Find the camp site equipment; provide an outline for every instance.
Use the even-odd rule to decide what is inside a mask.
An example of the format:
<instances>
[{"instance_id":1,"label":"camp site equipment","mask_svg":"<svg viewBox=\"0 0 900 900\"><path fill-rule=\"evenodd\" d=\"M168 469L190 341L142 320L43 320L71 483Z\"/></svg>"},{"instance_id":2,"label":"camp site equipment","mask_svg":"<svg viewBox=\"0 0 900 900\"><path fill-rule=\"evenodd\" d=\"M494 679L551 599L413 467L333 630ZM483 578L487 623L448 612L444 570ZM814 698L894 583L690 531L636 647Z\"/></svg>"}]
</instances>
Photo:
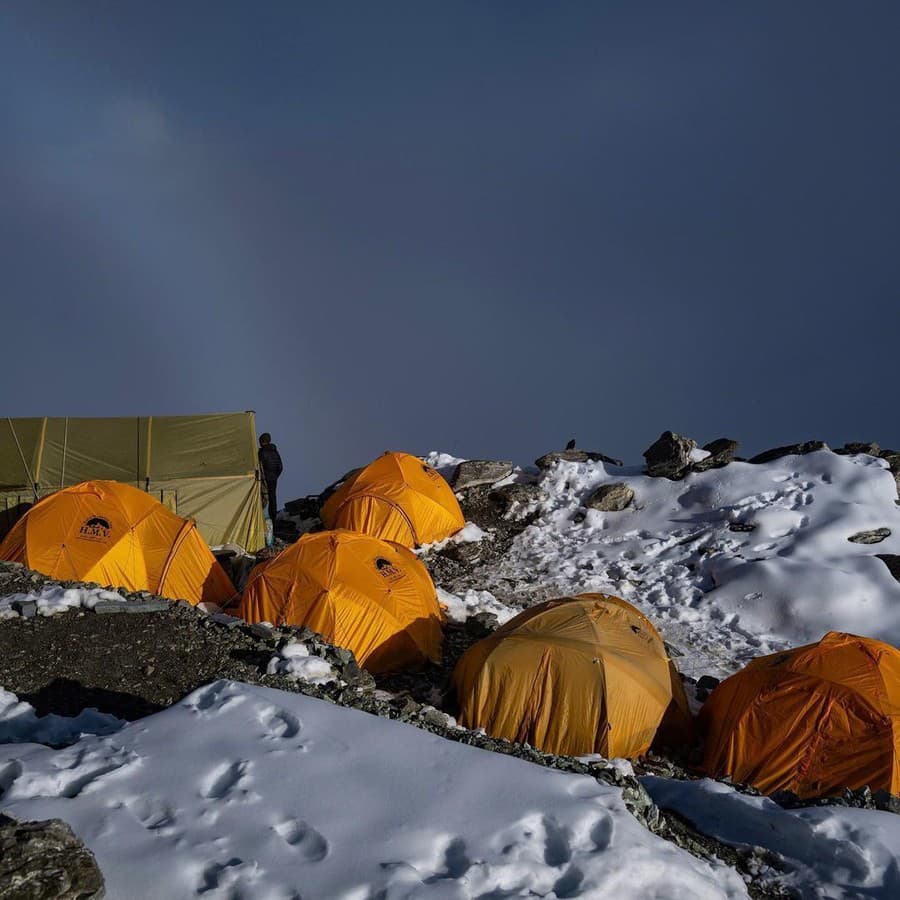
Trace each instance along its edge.
<instances>
[{"instance_id":1,"label":"camp site equipment","mask_svg":"<svg viewBox=\"0 0 900 900\"><path fill-rule=\"evenodd\" d=\"M636 757L644 754L655 740L683 744L691 739L691 719L683 687L660 636L646 617L622 599L602 594L586 594L549 601L528 609L473 646L462 657L452 676L460 710L459 723L469 728L483 728L494 737L527 743L547 753L574 755L598 753L608 757Z\"/></svg>"},{"instance_id":2,"label":"camp site equipment","mask_svg":"<svg viewBox=\"0 0 900 900\"><path fill-rule=\"evenodd\" d=\"M398 543L411 548L445 539L463 527L465 520L453 491L441 474L418 458L405 453L387 452L368 465L352 474L327 500L320 514L326 527L348 529Z\"/></svg>"},{"instance_id":3,"label":"camp site equipment","mask_svg":"<svg viewBox=\"0 0 900 900\"><path fill-rule=\"evenodd\" d=\"M184 599L192 603L211 602L224 605L236 592L191 520L182 519L150 495L130 485L112 481L89 481L57 492L37 502L18 521L0 545L0 560L19 562L54 579L93 582L132 591L145 591L175 599Z\"/></svg>"},{"instance_id":4,"label":"camp site equipment","mask_svg":"<svg viewBox=\"0 0 900 900\"><path fill-rule=\"evenodd\" d=\"M7 532L30 503L62 488L90 480L115 480L144 490L180 516L194 519L203 538L210 546L232 543L253 552L266 543L257 472L257 454L254 413L243 412L215 415L112 418L0 418L0 538Z\"/></svg>"},{"instance_id":5,"label":"camp site equipment","mask_svg":"<svg viewBox=\"0 0 900 900\"><path fill-rule=\"evenodd\" d=\"M352 650L359 664L376 673L420 666L427 660L440 662L442 615L433 583L423 563L403 546L348 531L339 530L307 534L269 561L258 566L251 572L236 615L251 623L265 621L275 625L307 626L335 645Z\"/></svg>"},{"instance_id":6,"label":"camp site equipment","mask_svg":"<svg viewBox=\"0 0 900 900\"><path fill-rule=\"evenodd\" d=\"M818 643L756 659L715 688L698 716L698 726L705 738L703 768L712 777L730 776L736 782L751 784L766 795L785 789L802 798L832 796L865 786L900 794L900 650L878 640L831 631Z\"/></svg>"}]
</instances>

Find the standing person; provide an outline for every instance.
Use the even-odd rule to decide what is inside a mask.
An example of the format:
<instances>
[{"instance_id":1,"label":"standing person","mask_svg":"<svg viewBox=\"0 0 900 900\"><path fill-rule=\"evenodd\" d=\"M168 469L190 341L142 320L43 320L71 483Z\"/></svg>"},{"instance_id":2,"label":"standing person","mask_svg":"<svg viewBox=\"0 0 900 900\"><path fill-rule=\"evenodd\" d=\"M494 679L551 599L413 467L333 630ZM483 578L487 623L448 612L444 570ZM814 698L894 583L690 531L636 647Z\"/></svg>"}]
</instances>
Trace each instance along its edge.
<instances>
[{"instance_id":1,"label":"standing person","mask_svg":"<svg viewBox=\"0 0 900 900\"><path fill-rule=\"evenodd\" d=\"M282 460L275 444L272 444L270 433L262 433L259 438L259 445L258 458L263 480L265 483L268 495L268 504L269 516L274 526L277 513L277 499L276 494L277 480L283 470Z\"/></svg>"}]
</instances>

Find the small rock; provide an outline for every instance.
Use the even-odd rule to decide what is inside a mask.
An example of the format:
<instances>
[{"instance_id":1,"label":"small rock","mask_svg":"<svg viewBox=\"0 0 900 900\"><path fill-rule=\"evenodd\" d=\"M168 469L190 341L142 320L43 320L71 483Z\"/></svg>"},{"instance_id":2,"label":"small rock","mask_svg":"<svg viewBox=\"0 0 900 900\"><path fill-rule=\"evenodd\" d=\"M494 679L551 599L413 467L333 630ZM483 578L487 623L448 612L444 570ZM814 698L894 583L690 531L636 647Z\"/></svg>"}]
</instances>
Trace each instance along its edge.
<instances>
[{"instance_id":1,"label":"small rock","mask_svg":"<svg viewBox=\"0 0 900 900\"><path fill-rule=\"evenodd\" d=\"M728 530L737 533L743 533L755 531L756 526L750 523L734 522L728 524Z\"/></svg>"},{"instance_id":2,"label":"small rock","mask_svg":"<svg viewBox=\"0 0 900 900\"><path fill-rule=\"evenodd\" d=\"M263 623L255 623L250 626L250 631L254 636L263 640L267 640L273 636L274 632L272 627Z\"/></svg>"},{"instance_id":3,"label":"small rock","mask_svg":"<svg viewBox=\"0 0 900 900\"><path fill-rule=\"evenodd\" d=\"M584 502L584 506L597 511L612 512L622 511L632 504L635 495L633 490L626 482L616 482L602 485L592 492Z\"/></svg>"},{"instance_id":4,"label":"small rock","mask_svg":"<svg viewBox=\"0 0 900 900\"><path fill-rule=\"evenodd\" d=\"M28 601L16 600L11 605L12 609L19 613L23 618L32 618L36 615L37 609L37 604L33 601Z\"/></svg>"},{"instance_id":5,"label":"small rock","mask_svg":"<svg viewBox=\"0 0 900 900\"><path fill-rule=\"evenodd\" d=\"M569 449L560 451L553 451L538 458L534 463L541 469L551 469L558 461L577 462L599 461L620 467L624 464L622 460L611 457L599 452L587 451L576 449Z\"/></svg>"},{"instance_id":6,"label":"small rock","mask_svg":"<svg viewBox=\"0 0 900 900\"><path fill-rule=\"evenodd\" d=\"M245 624L242 620L224 613L214 613L209 618L209 620L230 629Z\"/></svg>"},{"instance_id":7,"label":"small rock","mask_svg":"<svg viewBox=\"0 0 900 900\"><path fill-rule=\"evenodd\" d=\"M891 530L885 527L881 527L870 531L861 531L849 537L848 541L861 544L876 544L882 542L892 534Z\"/></svg>"},{"instance_id":8,"label":"small rock","mask_svg":"<svg viewBox=\"0 0 900 900\"><path fill-rule=\"evenodd\" d=\"M101 900L105 894L104 879L93 854L76 836L69 825L58 819L35 822L18 822L5 818L0 824L0 893L4 897L17 900Z\"/></svg>"},{"instance_id":9,"label":"small rock","mask_svg":"<svg viewBox=\"0 0 900 900\"><path fill-rule=\"evenodd\" d=\"M720 680L710 675L702 675L697 682L697 689L711 691L720 684Z\"/></svg>"},{"instance_id":10,"label":"small rock","mask_svg":"<svg viewBox=\"0 0 900 900\"><path fill-rule=\"evenodd\" d=\"M643 453L646 463L646 473L652 477L666 477L676 481L689 471L691 464L690 454L697 447L696 442L691 439L683 437L670 431L666 431Z\"/></svg>"},{"instance_id":11,"label":"small rock","mask_svg":"<svg viewBox=\"0 0 900 900\"><path fill-rule=\"evenodd\" d=\"M123 613L127 603L116 601L100 601L93 607L95 614L114 614Z\"/></svg>"},{"instance_id":12,"label":"small rock","mask_svg":"<svg viewBox=\"0 0 900 900\"><path fill-rule=\"evenodd\" d=\"M471 564L478 560L482 553L481 542L455 542L448 544L439 551L439 555L458 562L466 564Z\"/></svg>"},{"instance_id":13,"label":"small rock","mask_svg":"<svg viewBox=\"0 0 900 900\"><path fill-rule=\"evenodd\" d=\"M141 600L143 601L127 602L121 605L126 613L135 614L139 614L161 612L168 610L170 605L168 601L162 600Z\"/></svg>"},{"instance_id":14,"label":"small rock","mask_svg":"<svg viewBox=\"0 0 900 900\"><path fill-rule=\"evenodd\" d=\"M822 441L813 440L798 444L787 445L770 449L750 458L749 462L753 464L761 464L773 461L788 455L803 455L823 449L828 449L827 444Z\"/></svg>"},{"instance_id":15,"label":"small rock","mask_svg":"<svg viewBox=\"0 0 900 900\"><path fill-rule=\"evenodd\" d=\"M490 485L502 480L513 473L513 464L509 461L477 460L466 460L457 466L450 480L450 485L454 491L461 491L471 487L482 485Z\"/></svg>"}]
</instances>

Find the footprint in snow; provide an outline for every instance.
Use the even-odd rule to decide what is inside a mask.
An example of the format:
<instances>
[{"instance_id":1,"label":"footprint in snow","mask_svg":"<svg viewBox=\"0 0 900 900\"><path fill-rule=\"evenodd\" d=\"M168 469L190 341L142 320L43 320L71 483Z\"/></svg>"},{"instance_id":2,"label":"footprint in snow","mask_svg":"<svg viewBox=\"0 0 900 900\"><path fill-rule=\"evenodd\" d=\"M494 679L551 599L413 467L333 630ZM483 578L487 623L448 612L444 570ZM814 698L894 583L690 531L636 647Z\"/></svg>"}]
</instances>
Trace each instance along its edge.
<instances>
[{"instance_id":1,"label":"footprint in snow","mask_svg":"<svg viewBox=\"0 0 900 900\"><path fill-rule=\"evenodd\" d=\"M201 787L201 796L206 799L217 800L230 800L237 796L244 797L248 795L250 785L252 781L248 773L251 767L251 762L243 760L238 760L231 763L224 763L214 768L205 778Z\"/></svg>"},{"instance_id":2,"label":"footprint in snow","mask_svg":"<svg viewBox=\"0 0 900 900\"><path fill-rule=\"evenodd\" d=\"M329 842L317 829L302 821L291 818L273 826L274 831L291 847L295 849L306 862L315 863L320 862L326 858L330 849Z\"/></svg>"}]
</instances>

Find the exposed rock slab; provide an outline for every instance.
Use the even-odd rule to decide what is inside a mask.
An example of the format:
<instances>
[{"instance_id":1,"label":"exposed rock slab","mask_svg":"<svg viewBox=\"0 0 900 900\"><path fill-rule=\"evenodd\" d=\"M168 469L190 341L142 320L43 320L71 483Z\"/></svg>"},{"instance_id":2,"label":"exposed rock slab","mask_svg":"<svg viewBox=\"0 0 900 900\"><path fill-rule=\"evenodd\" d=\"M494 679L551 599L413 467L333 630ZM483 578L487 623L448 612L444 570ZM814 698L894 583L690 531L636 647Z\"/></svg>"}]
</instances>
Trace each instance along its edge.
<instances>
[{"instance_id":1,"label":"exposed rock slab","mask_svg":"<svg viewBox=\"0 0 900 900\"><path fill-rule=\"evenodd\" d=\"M583 504L588 508L605 512L615 512L624 510L634 501L635 492L627 483L621 482L602 485L590 494Z\"/></svg>"},{"instance_id":2,"label":"exposed rock slab","mask_svg":"<svg viewBox=\"0 0 900 900\"><path fill-rule=\"evenodd\" d=\"M575 462L594 462L598 461L621 467L624 464L622 460L611 457L599 452L576 449L566 449L568 450L552 451L538 458L535 463L540 469L548 469L554 466L558 461Z\"/></svg>"},{"instance_id":3,"label":"exposed rock slab","mask_svg":"<svg viewBox=\"0 0 900 900\"><path fill-rule=\"evenodd\" d=\"M39 822L20 822L0 816L0 895L8 900L101 900L105 895L104 879L93 854L76 836L69 825L61 820L55 819Z\"/></svg>"},{"instance_id":4,"label":"exposed rock slab","mask_svg":"<svg viewBox=\"0 0 900 900\"><path fill-rule=\"evenodd\" d=\"M508 477L513 471L513 465L511 461L480 460L466 460L457 466L450 480L450 485L454 491L461 491L471 487L483 485L491 485Z\"/></svg>"},{"instance_id":5,"label":"exposed rock slab","mask_svg":"<svg viewBox=\"0 0 900 900\"><path fill-rule=\"evenodd\" d=\"M822 441L815 440L802 443L787 445L770 449L750 458L749 462L755 464L760 464L770 462L789 455L803 455L823 449L828 449L827 444Z\"/></svg>"},{"instance_id":6,"label":"exposed rock slab","mask_svg":"<svg viewBox=\"0 0 900 900\"><path fill-rule=\"evenodd\" d=\"M876 544L881 542L891 536L891 529L884 527L872 530L859 532L847 538L850 542L864 544Z\"/></svg>"}]
</instances>

